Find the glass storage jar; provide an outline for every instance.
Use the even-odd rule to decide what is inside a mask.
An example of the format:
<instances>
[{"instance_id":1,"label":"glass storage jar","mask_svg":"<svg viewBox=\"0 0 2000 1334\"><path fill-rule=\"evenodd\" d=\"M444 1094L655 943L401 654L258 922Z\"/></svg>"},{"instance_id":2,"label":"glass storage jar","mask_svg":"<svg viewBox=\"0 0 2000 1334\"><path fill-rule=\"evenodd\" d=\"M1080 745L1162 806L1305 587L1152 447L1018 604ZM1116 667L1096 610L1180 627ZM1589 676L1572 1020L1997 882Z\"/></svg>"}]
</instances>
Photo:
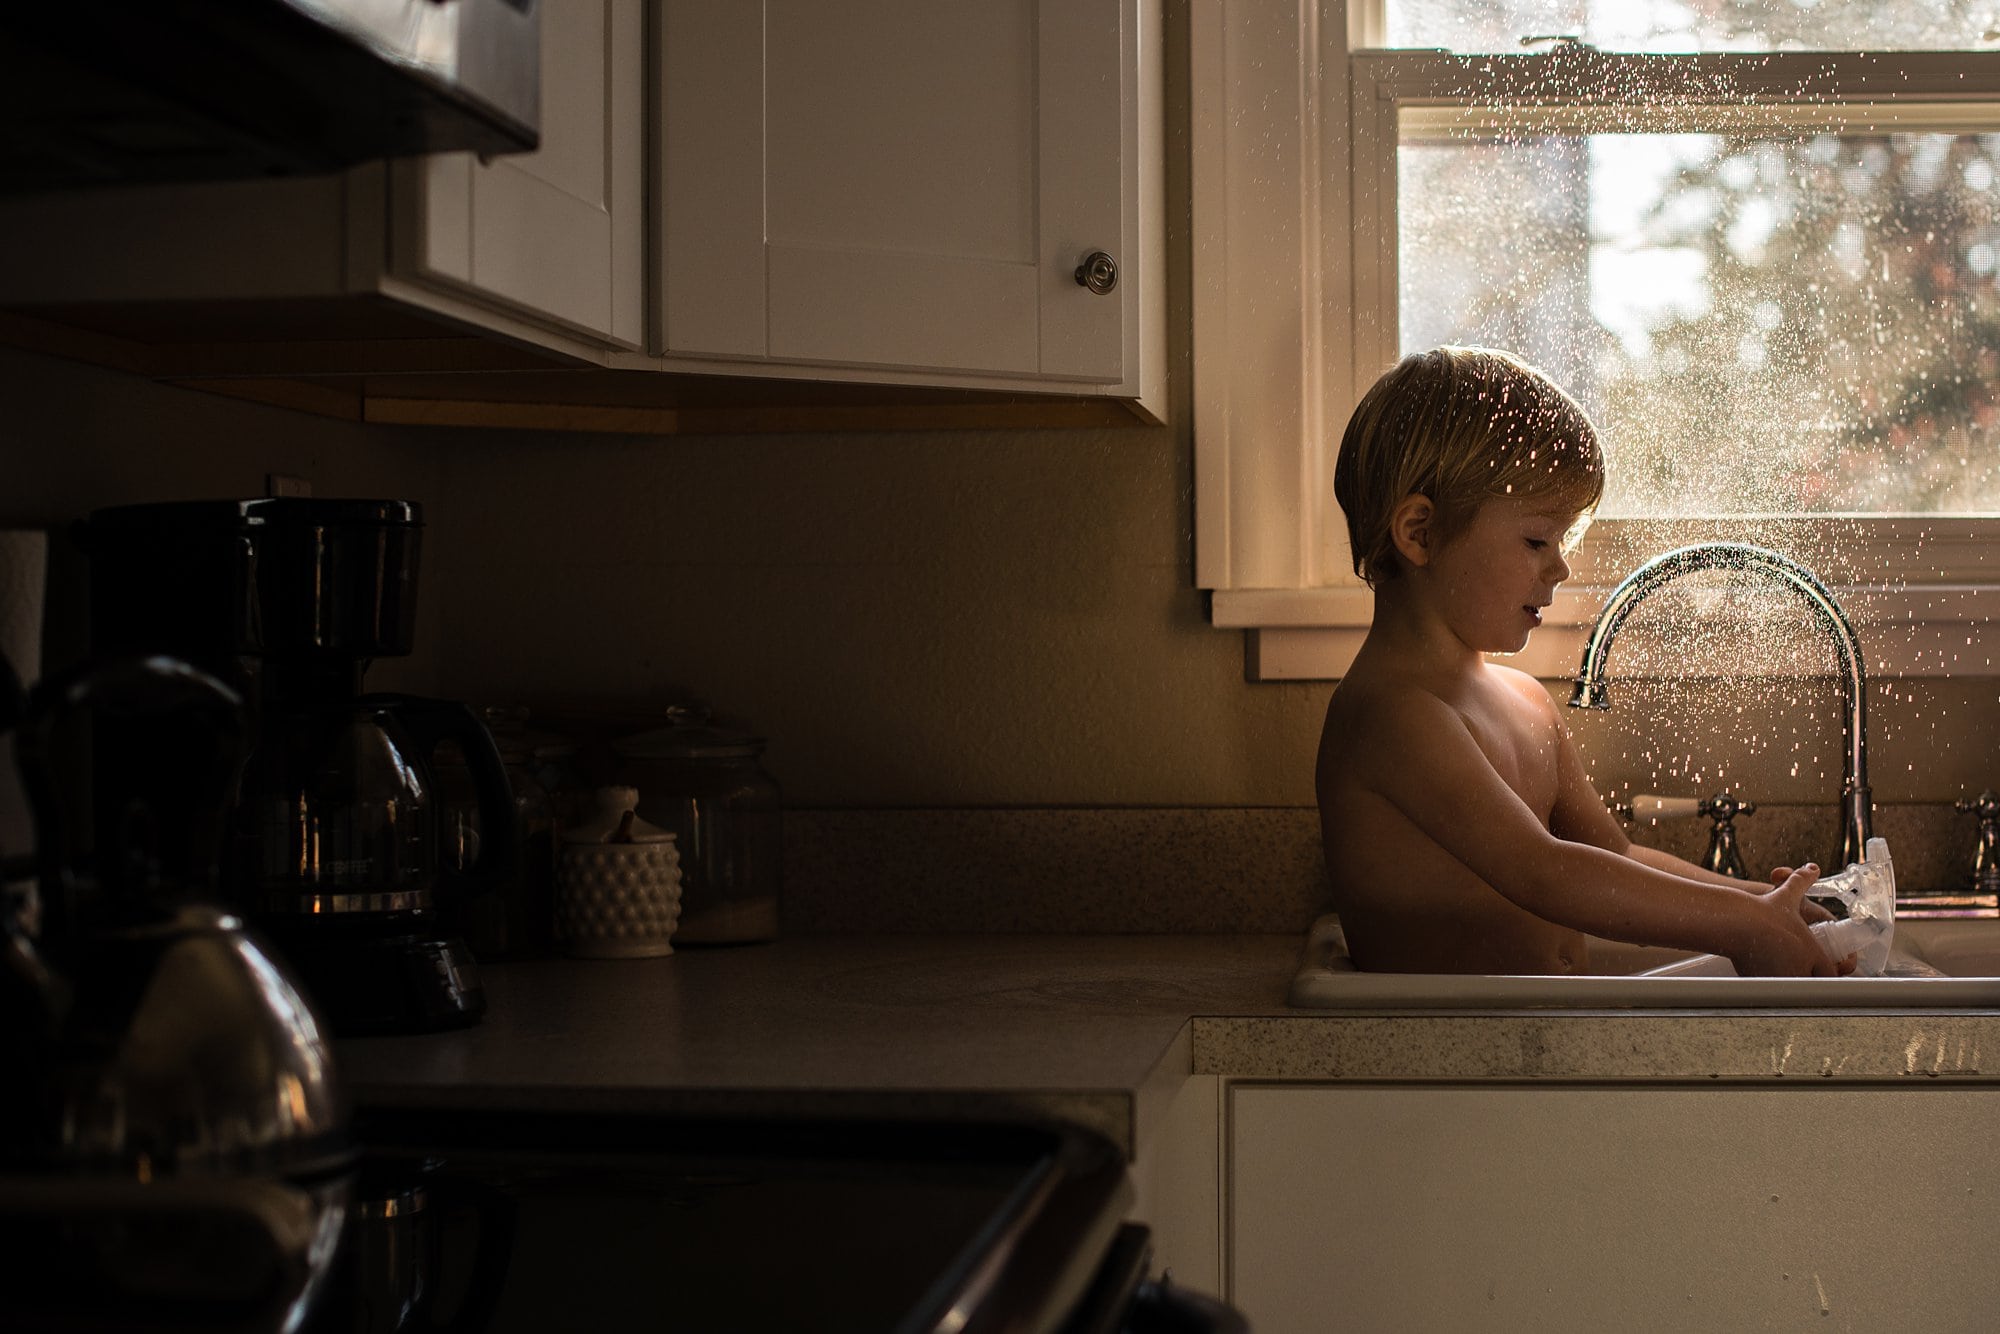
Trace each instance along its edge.
<instances>
[{"instance_id":1,"label":"glass storage jar","mask_svg":"<svg viewBox=\"0 0 2000 1334\"><path fill-rule=\"evenodd\" d=\"M677 835L681 876L681 911L674 939L677 944L717 944L767 941L777 937L781 883L781 823L779 786L760 764L765 740L748 732L711 722L699 712L675 710L673 724L615 741L619 782L639 789L638 817Z\"/></svg>"}]
</instances>

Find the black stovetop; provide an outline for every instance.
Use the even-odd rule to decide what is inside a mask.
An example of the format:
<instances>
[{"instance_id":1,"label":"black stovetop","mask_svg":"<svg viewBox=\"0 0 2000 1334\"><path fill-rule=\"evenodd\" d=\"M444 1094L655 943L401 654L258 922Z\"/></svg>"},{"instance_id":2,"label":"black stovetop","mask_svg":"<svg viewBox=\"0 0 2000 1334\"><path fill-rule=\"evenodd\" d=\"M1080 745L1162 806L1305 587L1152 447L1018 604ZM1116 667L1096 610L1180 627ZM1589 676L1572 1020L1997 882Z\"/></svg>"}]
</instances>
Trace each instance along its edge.
<instances>
[{"instance_id":1,"label":"black stovetop","mask_svg":"<svg viewBox=\"0 0 2000 1334\"><path fill-rule=\"evenodd\" d=\"M646 1117L429 1111L370 1114L357 1121L364 1151L343 1242L308 1331L415 1328L493 1331L634 1328L861 1331L1059 1327L1109 1250L1128 1196L1123 1161L1109 1146L1073 1130L1049 1127L813 1122L708 1122Z\"/></svg>"}]
</instances>

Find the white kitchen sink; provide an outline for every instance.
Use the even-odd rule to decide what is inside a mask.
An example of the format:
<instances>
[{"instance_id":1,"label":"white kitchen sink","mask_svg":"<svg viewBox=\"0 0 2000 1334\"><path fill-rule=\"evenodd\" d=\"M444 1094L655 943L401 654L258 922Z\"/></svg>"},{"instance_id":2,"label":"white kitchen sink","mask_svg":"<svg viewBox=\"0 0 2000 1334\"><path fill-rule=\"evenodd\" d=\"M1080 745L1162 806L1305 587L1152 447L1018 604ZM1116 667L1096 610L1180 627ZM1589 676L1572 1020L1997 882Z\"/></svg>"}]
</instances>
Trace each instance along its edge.
<instances>
[{"instance_id":1,"label":"white kitchen sink","mask_svg":"<svg viewBox=\"0 0 2000 1334\"><path fill-rule=\"evenodd\" d=\"M1329 1010L1694 1009L1971 1009L2000 1008L2000 920L1917 920L1898 922L1887 975L1881 977L1807 978L1640 977L1648 969L1689 956L1682 952L1593 940L1593 974L1546 976L1428 974L1363 972L1351 963L1337 918L1330 915L1316 922L1308 935L1287 999L1291 1007Z\"/></svg>"}]
</instances>

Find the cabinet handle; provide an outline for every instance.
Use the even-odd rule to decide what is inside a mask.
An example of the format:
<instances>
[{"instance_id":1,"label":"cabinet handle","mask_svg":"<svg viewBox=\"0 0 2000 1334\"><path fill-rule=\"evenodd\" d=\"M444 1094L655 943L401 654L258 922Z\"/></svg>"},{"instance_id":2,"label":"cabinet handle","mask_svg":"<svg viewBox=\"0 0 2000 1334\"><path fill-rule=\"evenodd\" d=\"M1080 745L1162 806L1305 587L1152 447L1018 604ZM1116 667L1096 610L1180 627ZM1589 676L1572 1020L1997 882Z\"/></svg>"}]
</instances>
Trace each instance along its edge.
<instances>
[{"instance_id":1,"label":"cabinet handle","mask_svg":"<svg viewBox=\"0 0 2000 1334\"><path fill-rule=\"evenodd\" d=\"M1075 281L1096 295L1110 294L1116 288L1118 277L1118 266L1114 257L1102 250L1090 252L1075 270Z\"/></svg>"}]
</instances>

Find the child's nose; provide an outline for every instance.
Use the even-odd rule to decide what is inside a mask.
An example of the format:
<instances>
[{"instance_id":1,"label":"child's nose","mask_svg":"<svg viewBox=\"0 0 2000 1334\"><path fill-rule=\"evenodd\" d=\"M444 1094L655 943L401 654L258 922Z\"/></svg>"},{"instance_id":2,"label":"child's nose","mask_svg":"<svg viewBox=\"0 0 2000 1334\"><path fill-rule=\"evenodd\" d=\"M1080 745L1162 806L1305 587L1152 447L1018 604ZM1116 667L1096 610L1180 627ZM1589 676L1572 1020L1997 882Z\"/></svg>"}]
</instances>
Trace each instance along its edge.
<instances>
[{"instance_id":1,"label":"child's nose","mask_svg":"<svg viewBox=\"0 0 2000 1334\"><path fill-rule=\"evenodd\" d=\"M1553 556L1550 572L1550 578L1552 583L1560 583L1565 581L1570 577L1571 569L1563 553L1558 549L1552 547Z\"/></svg>"}]
</instances>

